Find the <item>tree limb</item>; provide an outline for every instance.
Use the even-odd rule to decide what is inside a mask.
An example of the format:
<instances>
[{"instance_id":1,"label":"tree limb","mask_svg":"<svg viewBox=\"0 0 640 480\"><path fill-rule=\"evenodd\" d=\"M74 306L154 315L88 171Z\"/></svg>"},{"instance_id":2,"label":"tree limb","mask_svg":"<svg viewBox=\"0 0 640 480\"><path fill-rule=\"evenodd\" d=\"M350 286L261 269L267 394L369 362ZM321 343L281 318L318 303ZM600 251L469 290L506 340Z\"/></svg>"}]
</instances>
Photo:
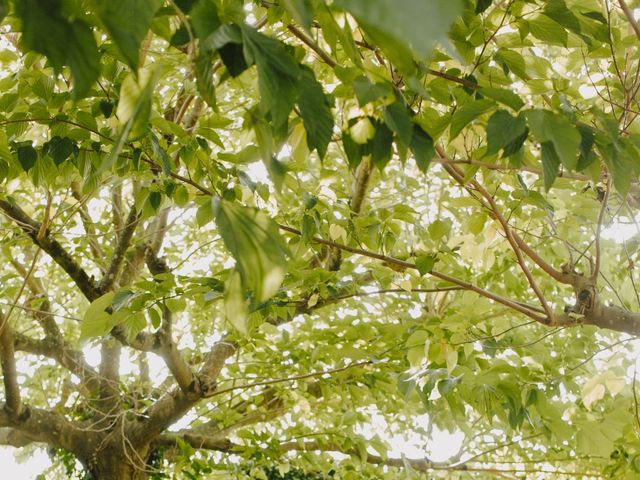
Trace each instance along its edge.
<instances>
[{"instance_id":1,"label":"tree limb","mask_svg":"<svg viewBox=\"0 0 640 480\"><path fill-rule=\"evenodd\" d=\"M98 285L99 292L103 294L113 289L117 283L123 270L123 266L126 252L128 248L140 218L139 214L136 210L135 206L132 206L123 229L118 238L110 264L107 271Z\"/></svg>"},{"instance_id":2,"label":"tree limb","mask_svg":"<svg viewBox=\"0 0 640 480\"><path fill-rule=\"evenodd\" d=\"M83 294L89 301L93 301L100 296L99 290L94 281L62 246L57 240L51 238L51 234L48 231L42 238L38 238L38 233L40 229L40 223L31 218L18 206L5 200L0 200L0 209L18 225L24 233L28 235L34 243L47 253L68 275L75 283Z\"/></svg>"},{"instance_id":3,"label":"tree limb","mask_svg":"<svg viewBox=\"0 0 640 480\"><path fill-rule=\"evenodd\" d=\"M146 414L146 418L137 421L129 427L131 441L135 444L145 445L178 420L187 412L201 399L206 396L211 396L216 390L216 382L226 360L234 354L236 350L235 344L223 340L214 344L207 356L202 367L198 373L198 381L193 387L193 394L187 395L180 389L174 389L167 393L152 405Z\"/></svg>"},{"instance_id":4,"label":"tree limb","mask_svg":"<svg viewBox=\"0 0 640 480\"><path fill-rule=\"evenodd\" d=\"M25 412L21 399L20 388L18 382L18 375L16 367L13 334L13 330L8 323L9 318L0 312L0 363L2 370L5 396L6 402L4 406L12 421L19 421Z\"/></svg>"},{"instance_id":5,"label":"tree limb","mask_svg":"<svg viewBox=\"0 0 640 480\"><path fill-rule=\"evenodd\" d=\"M639 40L640 40L640 24L636 20L632 11L627 4L625 0L618 0L620 6L628 20L629 24L630 24Z\"/></svg>"},{"instance_id":6,"label":"tree limb","mask_svg":"<svg viewBox=\"0 0 640 480\"><path fill-rule=\"evenodd\" d=\"M535 320L542 323L546 321L545 317L536 314L534 309L483 289L467 282L437 271L433 270L427 274L461 287L466 290L473 291L484 297L488 298L526 315ZM380 260L390 265L394 265L403 268L418 269L415 263L380 254L366 250L345 245L318 237L314 237L310 240L317 243L335 247L348 252L359 255ZM281 230L300 236L302 236L302 231L285 225L278 225Z\"/></svg>"}]
</instances>

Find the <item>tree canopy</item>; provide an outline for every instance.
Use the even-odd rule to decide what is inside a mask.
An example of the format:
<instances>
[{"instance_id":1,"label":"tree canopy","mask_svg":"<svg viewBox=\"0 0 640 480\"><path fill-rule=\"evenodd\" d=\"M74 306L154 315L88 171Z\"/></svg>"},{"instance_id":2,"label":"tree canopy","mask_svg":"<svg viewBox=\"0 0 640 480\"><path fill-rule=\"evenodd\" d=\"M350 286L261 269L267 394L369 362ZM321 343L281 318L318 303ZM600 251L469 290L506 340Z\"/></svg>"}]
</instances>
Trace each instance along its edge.
<instances>
[{"instance_id":1,"label":"tree canopy","mask_svg":"<svg viewBox=\"0 0 640 480\"><path fill-rule=\"evenodd\" d=\"M640 184L640 26L632 2L613 0L0 0L3 35L0 40L0 219L3 265L0 302L0 358L4 385L0 424L0 444L29 449L46 446L54 462L48 474L97 479L223 478L287 479L426 478L640 478L640 409L636 384L640 306L638 279ZM444 461L431 454L445 430L463 439Z\"/></svg>"}]
</instances>

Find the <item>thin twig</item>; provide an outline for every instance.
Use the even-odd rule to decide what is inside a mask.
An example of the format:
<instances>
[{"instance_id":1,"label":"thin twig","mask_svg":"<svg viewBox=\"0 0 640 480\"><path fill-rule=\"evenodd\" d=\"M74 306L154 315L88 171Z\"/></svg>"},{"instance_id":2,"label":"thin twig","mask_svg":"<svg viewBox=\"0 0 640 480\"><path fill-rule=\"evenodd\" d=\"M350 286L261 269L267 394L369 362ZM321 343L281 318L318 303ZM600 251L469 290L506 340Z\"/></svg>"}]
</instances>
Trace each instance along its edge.
<instances>
[{"instance_id":1,"label":"thin twig","mask_svg":"<svg viewBox=\"0 0 640 480\"><path fill-rule=\"evenodd\" d=\"M591 277L594 281L596 281L600 270L601 258L601 231L605 213L607 209L609 196L611 189L611 176L610 174L607 180L606 189L602 201L597 223L597 226L595 236L595 258L593 270Z\"/></svg>"}]
</instances>

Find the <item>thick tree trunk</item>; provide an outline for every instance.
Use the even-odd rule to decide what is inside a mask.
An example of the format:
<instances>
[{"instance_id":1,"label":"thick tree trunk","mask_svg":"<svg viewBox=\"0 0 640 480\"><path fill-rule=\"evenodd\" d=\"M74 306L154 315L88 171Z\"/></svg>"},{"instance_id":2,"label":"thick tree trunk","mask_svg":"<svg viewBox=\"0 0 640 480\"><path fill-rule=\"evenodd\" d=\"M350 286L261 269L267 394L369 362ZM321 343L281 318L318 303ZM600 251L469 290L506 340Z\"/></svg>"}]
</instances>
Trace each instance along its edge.
<instances>
[{"instance_id":1,"label":"thick tree trunk","mask_svg":"<svg viewBox=\"0 0 640 480\"><path fill-rule=\"evenodd\" d=\"M91 470L92 480L146 480L150 474L142 466L130 464L132 463L126 459L110 458L112 459L107 458L103 459L99 459L97 464L94 464Z\"/></svg>"},{"instance_id":2,"label":"thick tree trunk","mask_svg":"<svg viewBox=\"0 0 640 480\"><path fill-rule=\"evenodd\" d=\"M147 480L154 469L145 463L149 453L148 448L136 451L132 450L129 446L124 452L121 445L115 446L110 444L110 448L101 449L99 453L94 453L89 460L83 462L87 471L90 472L92 480Z\"/></svg>"}]
</instances>

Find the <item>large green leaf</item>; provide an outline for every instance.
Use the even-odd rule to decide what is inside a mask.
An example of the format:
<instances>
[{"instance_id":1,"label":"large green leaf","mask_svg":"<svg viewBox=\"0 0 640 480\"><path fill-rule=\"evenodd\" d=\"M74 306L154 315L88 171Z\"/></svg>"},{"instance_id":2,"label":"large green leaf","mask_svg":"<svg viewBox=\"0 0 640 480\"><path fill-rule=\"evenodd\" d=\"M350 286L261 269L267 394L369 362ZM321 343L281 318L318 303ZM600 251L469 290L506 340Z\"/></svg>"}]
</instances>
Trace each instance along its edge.
<instances>
[{"instance_id":1,"label":"large green leaf","mask_svg":"<svg viewBox=\"0 0 640 480\"><path fill-rule=\"evenodd\" d=\"M557 176L561 162L557 154L552 142L543 142L541 145L541 157L543 169L545 191L549 191L553 184Z\"/></svg>"},{"instance_id":2,"label":"large green leaf","mask_svg":"<svg viewBox=\"0 0 640 480\"><path fill-rule=\"evenodd\" d=\"M245 59L249 64L253 63L257 64L261 99L261 106L264 111L270 113L274 131L279 132L287 124L288 116L292 109L297 96L299 79L301 74L301 70L284 46L280 41L267 36L248 26L243 26L242 30Z\"/></svg>"},{"instance_id":3,"label":"large green leaf","mask_svg":"<svg viewBox=\"0 0 640 480\"><path fill-rule=\"evenodd\" d=\"M145 70L136 78L130 73L122 83L118 105L116 114L122 126L107 159L100 164L99 172L103 172L111 168L116 162L123 148L127 141L137 139L149 132L149 120L151 112L152 93L160 71L156 69L152 72Z\"/></svg>"},{"instance_id":4,"label":"large green leaf","mask_svg":"<svg viewBox=\"0 0 640 480\"><path fill-rule=\"evenodd\" d=\"M414 123L412 138L410 147L414 155L417 165L422 172L426 172L431 162L435 155L435 151L433 139L418 125Z\"/></svg>"},{"instance_id":5,"label":"large green leaf","mask_svg":"<svg viewBox=\"0 0 640 480\"><path fill-rule=\"evenodd\" d=\"M523 135L527 130L525 118L522 114L515 117L504 110L498 110L489 119L487 125L487 155L493 155L502 149L506 149L506 147Z\"/></svg>"},{"instance_id":6,"label":"large green leaf","mask_svg":"<svg viewBox=\"0 0 640 480\"><path fill-rule=\"evenodd\" d=\"M338 0L335 4L347 11L365 26L370 26L410 47L421 60L429 57L436 42L442 41L445 37L452 22L461 13L463 4L462 0L433 0L427 1L405 0Z\"/></svg>"},{"instance_id":7,"label":"large green leaf","mask_svg":"<svg viewBox=\"0 0 640 480\"><path fill-rule=\"evenodd\" d=\"M77 99L86 96L90 89L97 79L100 72L99 55L96 42L90 27L80 19L67 19L63 13L62 2L58 1L36 0L21 0L16 3L16 13L22 21L22 42L26 49L35 51L46 56L56 71L60 72L64 66L69 66L73 75L74 87L73 96Z\"/></svg>"},{"instance_id":8,"label":"large green leaf","mask_svg":"<svg viewBox=\"0 0 640 480\"><path fill-rule=\"evenodd\" d=\"M87 309L80 325L80 330L81 338L86 338L106 335L114 326L111 312L109 310L115 295L114 290L101 296L92 302Z\"/></svg>"},{"instance_id":9,"label":"large green leaf","mask_svg":"<svg viewBox=\"0 0 640 480\"><path fill-rule=\"evenodd\" d=\"M450 139L452 140L457 137L464 127L483 114L492 109L496 105L493 101L486 99L482 99L480 100L473 100L469 101L456 110L452 117L450 127Z\"/></svg>"},{"instance_id":10,"label":"large green leaf","mask_svg":"<svg viewBox=\"0 0 640 480\"><path fill-rule=\"evenodd\" d=\"M139 68L139 50L142 42L147 34L155 13L162 4L162 0L93 0L92 3L94 11L110 35L122 55L131 69L135 71Z\"/></svg>"},{"instance_id":11,"label":"large green leaf","mask_svg":"<svg viewBox=\"0 0 640 480\"><path fill-rule=\"evenodd\" d=\"M413 135L413 124L407 108L401 101L396 101L384 109L384 118L387 125L397 136L400 141L405 147L409 145Z\"/></svg>"},{"instance_id":12,"label":"large green leaf","mask_svg":"<svg viewBox=\"0 0 640 480\"><path fill-rule=\"evenodd\" d=\"M207 52L201 51L196 58L195 61L196 86L202 98L210 107L215 108L216 102L215 86L213 82L213 58L211 54Z\"/></svg>"},{"instance_id":13,"label":"large green leaf","mask_svg":"<svg viewBox=\"0 0 640 480\"><path fill-rule=\"evenodd\" d=\"M312 70L305 68L302 71L300 86L300 95L298 100L298 104L306 132L308 145L310 150L316 149L320 158L325 156L332 135L334 122L331 110L331 103L329 99L322 89L322 85L317 81Z\"/></svg>"},{"instance_id":14,"label":"large green leaf","mask_svg":"<svg viewBox=\"0 0 640 480\"><path fill-rule=\"evenodd\" d=\"M224 307L225 317L231 324L235 328L243 334L247 334L247 321L249 313L249 309L244 287L243 289L241 274L237 270L233 270L230 275L225 285L224 294Z\"/></svg>"},{"instance_id":15,"label":"large green leaf","mask_svg":"<svg viewBox=\"0 0 640 480\"><path fill-rule=\"evenodd\" d=\"M532 35L542 41L549 44L558 45L566 47L568 40L568 35L564 27L554 20L547 16L543 15L539 15L528 22L528 26Z\"/></svg>"},{"instance_id":16,"label":"large green leaf","mask_svg":"<svg viewBox=\"0 0 640 480\"><path fill-rule=\"evenodd\" d=\"M262 302L271 297L279 289L286 272L286 247L279 233L277 224L263 213L255 209L241 206L236 203L220 199L215 202L216 223L220 234L226 246L236 261L236 267L241 276L244 287L252 291L255 301Z\"/></svg>"},{"instance_id":17,"label":"large green leaf","mask_svg":"<svg viewBox=\"0 0 640 480\"><path fill-rule=\"evenodd\" d=\"M282 4L292 18L306 29L308 30L311 26L313 21L313 9L311 0L282 0Z\"/></svg>"},{"instance_id":18,"label":"large green leaf","mask_svg":"<svg viewBox=\"0 0 640 480\"><path fill-rule=\"evenodd\" d=\"M527 119L533 135L541 142L551 142L555 150L560 161L570 170L576 170L578 159L578 153L582 139L581 135L576 126L572 125L565 117L556 113L538 109L527 112Z\"/></svg>"}]
</instances>

